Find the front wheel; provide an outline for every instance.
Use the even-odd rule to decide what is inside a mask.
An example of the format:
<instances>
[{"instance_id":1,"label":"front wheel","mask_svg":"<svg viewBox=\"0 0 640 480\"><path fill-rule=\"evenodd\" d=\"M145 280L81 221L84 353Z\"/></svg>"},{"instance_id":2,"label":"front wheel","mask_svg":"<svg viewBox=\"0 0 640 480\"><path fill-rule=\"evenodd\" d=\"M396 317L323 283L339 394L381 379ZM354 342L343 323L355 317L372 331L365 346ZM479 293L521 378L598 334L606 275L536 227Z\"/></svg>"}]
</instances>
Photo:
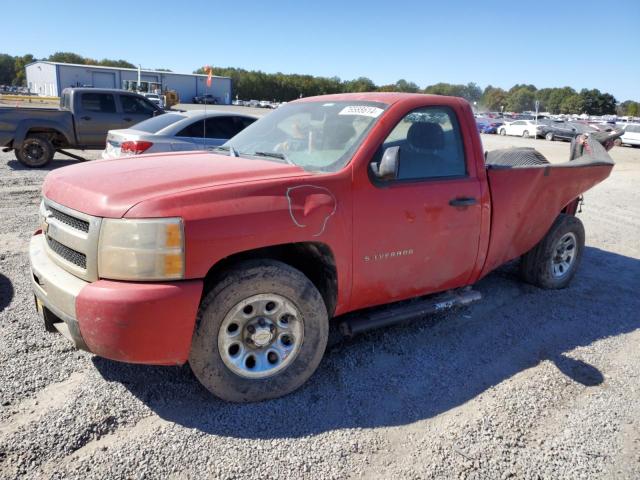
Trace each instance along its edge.
<instances>
[{"instance_id":1,"label":"front wheel","mask_svg":"<svg viewBox=\"0 0 640 480\"><path fill-rule=\"evenodd\" d=\"M622 146L622 140L620 138L616 138L613 143L615 144L613 145L618 147Z\"/></svg>"},{"instance_id":2,"label":"front wheel","mask_svg":"<svg viewBox=\"0 0 640 480\"><path fill-rule=\"evenodd\" d=\"M522 277L525 281L546 289L557 289L564 288L570 283L576 272L582 257L585 241L585 233L583 224L577 217L565 214L560 214L544 238L534 247L521 258L520 271Z\"/></svg>"},{"instance_id":3,"label":"front wheel","mask_svg":"<svg viewBox=\"0 0 640 480\"><path fill-rule=\"evenodd\" d=\"M283 396L300 387L315 371L324 353L328 336L328 316L325 304L318 290L304 274L284 263L271 260L243 262L230 272L206 294L201 304L193 338L189 362L196 377L210 392L224 400L235 402L254 402Z\"/></svg>"},{"instance_id":4,"label":"front wheel","mask_svg":"<svg viewBox=\"0 0 640 480\"><path fill-rule=\"evenodd\" d=\"M554 136L552 132L548 132L545 136L545 139L548 141L552 141L554 140Z\"/></svg>"},{"instance_id":5,"label":"front wheel","mask_svg":"<svg viewBox=\"0 0 640 480\"><path fill-rule=\"evenodd\" d=\"M529 137L529 133L526 129L525 131L523 131L522 136L523 138L527 138Z\"/></svg>"},{"instance_id":6,"label":"front wheel","mask_svg":"<svg viewBox=\"0 0 640 480\"><path fill-rule=\"evenodd\" d=\"M502 136L505 136L506 134L506 130L503 128L499 130L499 134Z\"/></svg>"}]
</instances>

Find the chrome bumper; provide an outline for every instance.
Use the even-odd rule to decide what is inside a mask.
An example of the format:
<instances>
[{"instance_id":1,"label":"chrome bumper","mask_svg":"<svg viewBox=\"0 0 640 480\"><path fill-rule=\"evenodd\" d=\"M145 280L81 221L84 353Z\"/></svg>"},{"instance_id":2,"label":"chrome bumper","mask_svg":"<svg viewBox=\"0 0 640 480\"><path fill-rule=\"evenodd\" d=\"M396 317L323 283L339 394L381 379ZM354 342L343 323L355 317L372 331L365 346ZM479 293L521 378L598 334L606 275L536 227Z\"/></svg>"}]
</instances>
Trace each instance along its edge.
<instances>
[{"instance_id":1,"label":"chrome bumper","mask_svg":"<svg viewBox=\"0 0 640 480\"><path fill-rule=\"evenodd\" d=\"M49 323L73 343L78 348L87 350L87 347L81 335L76 315L76 300L81 290L89 283L69 273L55 263L48 255L44 235L38 234L31 238L29 249L29 255L31 267L31 281L33 290L37 299L45 308L42 312L46 324ZM58 318L52 321L49 312Z\"/></svg>"}]
</instances>

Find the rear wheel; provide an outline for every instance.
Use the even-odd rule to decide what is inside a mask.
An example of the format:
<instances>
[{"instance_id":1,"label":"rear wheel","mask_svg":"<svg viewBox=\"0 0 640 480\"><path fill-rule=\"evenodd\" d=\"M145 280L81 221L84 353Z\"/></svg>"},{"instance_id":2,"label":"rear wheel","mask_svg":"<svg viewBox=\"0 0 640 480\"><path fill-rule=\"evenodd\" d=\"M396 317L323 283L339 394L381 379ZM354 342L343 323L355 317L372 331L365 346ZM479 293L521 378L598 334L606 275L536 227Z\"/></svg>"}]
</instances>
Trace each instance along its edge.
<instances>
[{"instance_id":1,"label":"rear wheel","mask_svg":"<svg viewBox=\"0 0 640 480\"><path fill-rule=\"evenodd\" d=\"M320 293L309 279L299 271L281 262L270 260L243 262L210 290L202 301L193 338L189 362L196 377L213 394L227 401L240 402L254 402L286 395L301 386L315 371L324 353L328 336L328 314Z\"/></svg>"},{"instance_id":2,"label":"rear wheel","mask_svg":"<svg viewBox=\"0 0 640 480\"><path fill-rule=\"evenodd\" d=\"M529 137L529 133L528 130L524 130L526 131L523 131L522 136L523 138L527 138Z\"/></svg>"},{"instance_id":3,"label":"rear wheel","mask_svg":"<svg viewBox=\"0 0 640 480\"><path fill-rule=\"evenodd\" d=\"M548 132L545 136L545 139L548 141L552 141L554 140L554 136L552 132Z\"/></svg>"},{"instance_id":4,"label":"rear wheel","mask_svg":"<svg viewBox=\"0 0 640 480\"><path fill-rule=\"evenodd\" d=\"M26 166L33 168L41 167L47 164L52 160L55 153L55 149L49 140L45 135L31 135L24 140L19 148L15 150L15 156L20 162Z\"/></svg>"},{"instance_id":5,"label":"rear wheel","mask_svg":"<svg viewBox=\"0 0 640 480\"><path fill-rule=\"evenodd\" d=\"M580 263L584 248L585 234L582 222L572 215L560 214L544 238L532 249L522 257L520 267L521 276L526 281L542 288L551 289L565 288L570 282L574 276Z\"/></svg>"}]
</instances>

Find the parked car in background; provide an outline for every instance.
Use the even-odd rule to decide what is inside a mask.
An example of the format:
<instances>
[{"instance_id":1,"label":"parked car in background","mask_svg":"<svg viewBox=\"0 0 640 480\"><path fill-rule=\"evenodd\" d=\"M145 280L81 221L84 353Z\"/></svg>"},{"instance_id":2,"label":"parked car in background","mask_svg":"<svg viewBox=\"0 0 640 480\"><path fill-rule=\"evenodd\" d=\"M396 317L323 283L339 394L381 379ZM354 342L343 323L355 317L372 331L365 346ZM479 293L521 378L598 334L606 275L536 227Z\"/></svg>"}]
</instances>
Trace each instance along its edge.
<instances>
[{"instance_id":1,"label":"parked car in background","mask_svg":"<svg viewBox=\"0 0 640 480\"><path fill-rule=\"evenodd\" d=\"M42 167L52 159L56 151L67 148L76 149L104 149L107 132L112 129L125 128L165 112L141 95L123 90L88 88L69 88L62 91L59 109L45 108L0 108L0 147L7 151L13 149L18 160L25 165L31 167Z\"/></svg>"},{"instance_id":2,"label":"parked car in background","mask_svg":"<svg viewBox=\"0 0 640 480\"><path fill-rule=\"evenodd\" d=\"M498 130L498 128L504 124L503 122L499 121L493 121L485 126L482 131L482 133L489 134L496 134Z\"/></svg>"},{"instance_id":3,"label":"parked car in background","mask_svg":"<svg viewBox=\"0 0 640 480\"><path fill-rule=\"evenodd\" d=\"M271 102L266 100L263 100L259 102L258 107L261 108L271 108Z\"/></svg>"},{"instance_id":4,"label":"parked car in background","mask_svg":"<svg viewBox=\"0 0 640 480\"><path fill-rule=\"evenodd\" d=\"M182 112L170 113L144 121L128 129L108 131L105 149L102 154L102 158L115 158L146 153L153 153L212 149L221 145L255 121L258 117L217 111L213 112L205 112L201 110L194 110Z\"/></svg>"},{"instance_id":5,"label":"parked car in background","mask_svg":"<svg viewBox=\"0 0 640 480\"><path fill-rule=\"evenodd\" d=\"M545 121L541 133L547 141L561 140L570 141L578 134L582 133L575 125L569 122L561 121Z\"/></svg>"},{"instance_id":6,"label":"parked car in background","mask_svg":"<svg viewBox=\"0 0 640 480\"><path fill-rule=\"evenodd\" d=\"M214 96L210 94L204 94L206 95L196 96L193 99L193 103L198 104L218 104L218 99Z\"/></svg>"},{"instance_id":7,"label":"parked car in background","mask_svg":"<svg viewBox=\"0 0 640 480\"><path fill-rule=\"evenodd\" d=\"M494 118L476 118L476 124L479 133L492 134L497 133L498 128L504 124L502 121L499 121Z\"/></svg>"},{"instance_id":8,"label":"parked car in background","mask_svg":"<svg viewBox=\"0 0 640 480\"><path fill-rule=\"evenodd\" d=\"M518 120L508 123L506 123L498 128L498 133L501 135L509 135L527 137L535 137L542 136L544 125L540 124L536 125L535 121L527 120Z\"/></svg>"},{"instance_id":9,"label":"parked car in background","mask_svg":"<svg viewBox=\"0 0 640 480\"><path fill-rule=\"evenodd\" d=\"M158 106L159 108L164 109L164 100L163 96L158 94L152 93L143 93L142 95L146 98L152 103Z\"/></svg>"},{"instance_id":10,"label":"parked car in background","mask_svg":"<svg viewBox=\"0 0 640 480\"><path fill-rule=\"evenodd\" d=\"M640 147L640 124L633 124L629 123L621 126L624 132L622 136L614 142L616 146L627 145L636 147Z\"/></svg>"}]
</instances>

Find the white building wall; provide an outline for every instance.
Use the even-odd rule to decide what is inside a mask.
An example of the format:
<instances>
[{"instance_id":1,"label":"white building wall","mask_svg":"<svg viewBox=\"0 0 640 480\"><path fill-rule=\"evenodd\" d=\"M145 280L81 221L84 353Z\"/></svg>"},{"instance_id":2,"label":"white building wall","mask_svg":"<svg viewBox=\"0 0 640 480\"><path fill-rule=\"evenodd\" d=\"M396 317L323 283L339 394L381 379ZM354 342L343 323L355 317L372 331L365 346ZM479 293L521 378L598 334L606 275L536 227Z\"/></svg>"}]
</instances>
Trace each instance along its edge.
<instances>
[{"instance_id":1,"label":"white building wall","mask_svg":"<svg viewBox=\"0 0 640 480\"><path fill-rule=\"evenodd\" d=\"M56 66L51 64L40 62L26 66L27 87L29 88L31 92L41 96L60 96L57 87Z\"/></svg>"}]
</instances>

